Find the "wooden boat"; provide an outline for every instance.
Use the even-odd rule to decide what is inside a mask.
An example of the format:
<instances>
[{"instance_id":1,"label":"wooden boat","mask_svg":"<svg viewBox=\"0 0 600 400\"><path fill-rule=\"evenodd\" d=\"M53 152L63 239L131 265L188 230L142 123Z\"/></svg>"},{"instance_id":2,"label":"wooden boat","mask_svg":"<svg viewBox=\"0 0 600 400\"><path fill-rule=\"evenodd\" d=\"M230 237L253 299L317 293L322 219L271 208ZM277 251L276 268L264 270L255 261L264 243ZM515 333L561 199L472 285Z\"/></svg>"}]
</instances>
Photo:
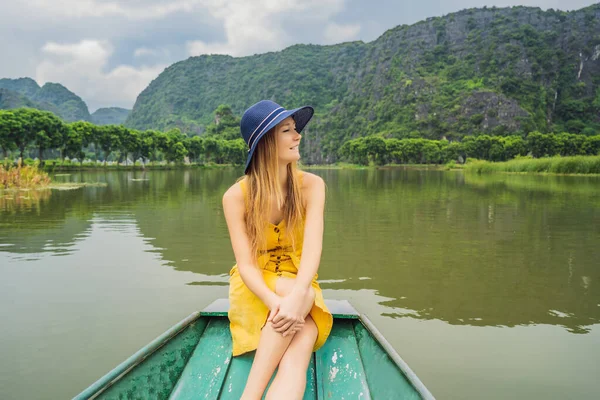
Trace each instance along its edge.
<instances>
[{"instance_id":1,"label":"wooden boat","mask_svg":"<svg viewBox=\"0 0 600 400\"><path fill-rule=\"evenodd\" d=\"M228 299L221 299L216 301L200 312L193 313L154 340L75 397L76 400L95 399L240 399L253 359L254 352L233 358L231 354L231 338L227 316ZM334 326L326 344L313 355L307 373L307 384L304 399L435 399L432 395L365 315L361 315L346 301L326 300L326 304L334 316Z\"/></svg>"}]
</instances>

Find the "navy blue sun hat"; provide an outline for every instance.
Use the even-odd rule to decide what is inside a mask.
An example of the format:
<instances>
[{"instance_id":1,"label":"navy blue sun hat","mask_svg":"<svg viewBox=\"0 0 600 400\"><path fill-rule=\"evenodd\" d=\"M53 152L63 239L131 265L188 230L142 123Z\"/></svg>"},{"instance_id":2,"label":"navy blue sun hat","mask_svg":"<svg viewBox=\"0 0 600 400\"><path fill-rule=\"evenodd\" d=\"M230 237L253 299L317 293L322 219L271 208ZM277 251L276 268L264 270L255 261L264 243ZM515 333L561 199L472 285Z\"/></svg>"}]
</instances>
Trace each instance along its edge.
<instances>
[{"instance_id":1,"label":"navy blue sun hat","mask_svg":"<svg viewBox=\"0 0 600 400\"><path fill-rule=\"evenodd\" d=\"M268 100L262 100L248 108L243 114L240 125L242 136L249 148L245 171L247 173L255 150L260 139L271 129L285 119L291 116L294 118L296 125L296 130L299 134L312 117L314 113L314 109L310 106L305 106L291 110L287 110L283 107L272 101Z\"/></svg>"}]
</instances>

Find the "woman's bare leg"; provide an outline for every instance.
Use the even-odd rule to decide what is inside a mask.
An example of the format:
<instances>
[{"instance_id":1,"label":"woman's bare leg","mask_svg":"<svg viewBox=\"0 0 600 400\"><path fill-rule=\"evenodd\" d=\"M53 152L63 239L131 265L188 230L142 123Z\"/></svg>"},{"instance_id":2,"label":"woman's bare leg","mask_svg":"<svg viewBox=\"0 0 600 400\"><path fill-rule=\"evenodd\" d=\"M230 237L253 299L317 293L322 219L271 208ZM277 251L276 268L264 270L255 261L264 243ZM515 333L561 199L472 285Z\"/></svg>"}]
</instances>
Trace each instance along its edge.
<instances>
[{"instance_id":1,"label":"woman's bare leg","mask_svg":"<svg viewBox=\"0 0 600 400\"><path fill-rule=\"evenodd\" d=\"M267 323L262 330L255 356L241 400L252 400L261 398L268 383L272 376L274 371L293 338L295 334L284 336L273 329L270 323ZM289 294L293 287L294 282L293 279L283 278L277 278L275 291L278 295L283 296Z\"/></svg>"},{"instance_id":2,"label":"woman's bare leg","mask_svg":"<svg viewBox=\"0 0 600 400\"><path fill-rule=\"evenodd\" d=\"M241 400L250 400L261 399L265 389L275 369L279 363L285 351L288 347L294 335L289 335L285 337L280 333L276 332L271 326L271 324L266 324L262 330L258 346L243 394Z\"/></svg>"},{"instance_id":3,"label":"woman's bare leg","mask_svg":"<svg viewBox=\"0 0 600 400\"><path fill-rule=\"evenodd\" d=\"M290 344L279 363L278 372L272 383L266 396L266 400L290 399L291 400L302 399L306 388L306 376L309 363L312 355L312 351L319 331L310 315L305 317L305 324L301 330L294 335Z\"/></svg>"}]
</instances>

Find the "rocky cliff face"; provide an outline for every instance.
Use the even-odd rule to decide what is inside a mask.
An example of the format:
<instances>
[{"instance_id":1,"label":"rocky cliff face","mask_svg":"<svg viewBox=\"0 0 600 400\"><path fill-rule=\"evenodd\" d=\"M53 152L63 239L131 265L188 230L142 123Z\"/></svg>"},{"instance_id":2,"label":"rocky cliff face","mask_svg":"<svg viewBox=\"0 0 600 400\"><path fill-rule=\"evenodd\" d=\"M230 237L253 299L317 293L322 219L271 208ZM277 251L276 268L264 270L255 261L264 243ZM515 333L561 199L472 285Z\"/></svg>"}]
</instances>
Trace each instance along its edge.
<instances>
[{"instance_id":1,"label":"rocky cliff face","mask_svg":"<svg viewBox=\"0 0 600 400\"><path fill-rule=\"evenodd\" d=\"M580 133L600 132L600 4L572 12L564 12L524 7L471 9L405 26L393 27L372 43L355 42L332 46L293 46L280 52L241 58L222 56L194 57L169 67L141 93L126 123L137 128L166 128L174 126L200 131L219 104L228 103L237 114L261 98L270 98L288 107L293 107L308 103L315 106L317 114L304 137L303 151L307 162L335 162L337 150L346 139L374 134L390 137L460 138L465 135L483 133L502 134L535 130Z\"/></svg>"}]
</instances>

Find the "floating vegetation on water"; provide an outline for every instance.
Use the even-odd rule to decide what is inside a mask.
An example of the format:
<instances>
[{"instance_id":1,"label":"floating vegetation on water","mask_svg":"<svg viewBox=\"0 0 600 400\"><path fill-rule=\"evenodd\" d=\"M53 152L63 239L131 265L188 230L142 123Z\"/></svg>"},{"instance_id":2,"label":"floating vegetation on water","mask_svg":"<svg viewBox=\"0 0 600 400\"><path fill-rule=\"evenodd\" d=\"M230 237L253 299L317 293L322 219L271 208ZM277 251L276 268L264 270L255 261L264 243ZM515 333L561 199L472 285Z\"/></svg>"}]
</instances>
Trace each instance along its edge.
<instances>
[{"instance_id":1,"label":"floating vegetation on water","mask_svg":"<svg viewBox=\"0 0 600 400\"><path fill-rule=\"evenodd\" d=\"M40 187L13 187L6 189L0 188L0 193L14 193L28 191L42 191L59 190L63 191L68 190L76 190L85 187L106 187L107 183L102 182L88 183L83 182L79 183L57 183L55 182L48 185ZM10 194L4 197L14 197Z\"/></svg>"},{"instance_id":2,"label":"floating vegetation on water","mask_svg":"<svg viewBox=\"0 0 600 400\"><path fill-rule=\"evenodd\" d=\"M61 173L59 174L54 174L55 177L70 176L73 174L67 173Z\"/></svg>"},{"instance_id":3,"label":"floating vegetation on water","mask_svg":"<svg viewBox=\"0 0 600 400\"><path fill-rule=\"evenodd\" d=\"M37 164L28 166L22 166L20 159L16 166L12 166L11 164L0 164L0 188L6 189L35 188L46 187L51 181L47 173L42 171L38 168Z\"/></svg>"},{"instance_id":4,"label":"floating vegetation on water","mask_svg":"<svg viewBox=\"0 0 600 400\"><path fill-rule=\"evenodd\" d=\"M107 183L102 182L88 183L83 182L81 183L53 183L52 185L48 186L49 189L58 190L76 190L85 187L106 187Z\"/></svg>"},{"instance_id":5,"label":"floating vegetation on water","mask_svg":"<svg viewBox=\"0 0 600 400\"><path fill-rule=\"evenodd\" d=\"M149 181L149 179L147 178L132 178L131 181Z\"/></svg>"}]
</instances>

